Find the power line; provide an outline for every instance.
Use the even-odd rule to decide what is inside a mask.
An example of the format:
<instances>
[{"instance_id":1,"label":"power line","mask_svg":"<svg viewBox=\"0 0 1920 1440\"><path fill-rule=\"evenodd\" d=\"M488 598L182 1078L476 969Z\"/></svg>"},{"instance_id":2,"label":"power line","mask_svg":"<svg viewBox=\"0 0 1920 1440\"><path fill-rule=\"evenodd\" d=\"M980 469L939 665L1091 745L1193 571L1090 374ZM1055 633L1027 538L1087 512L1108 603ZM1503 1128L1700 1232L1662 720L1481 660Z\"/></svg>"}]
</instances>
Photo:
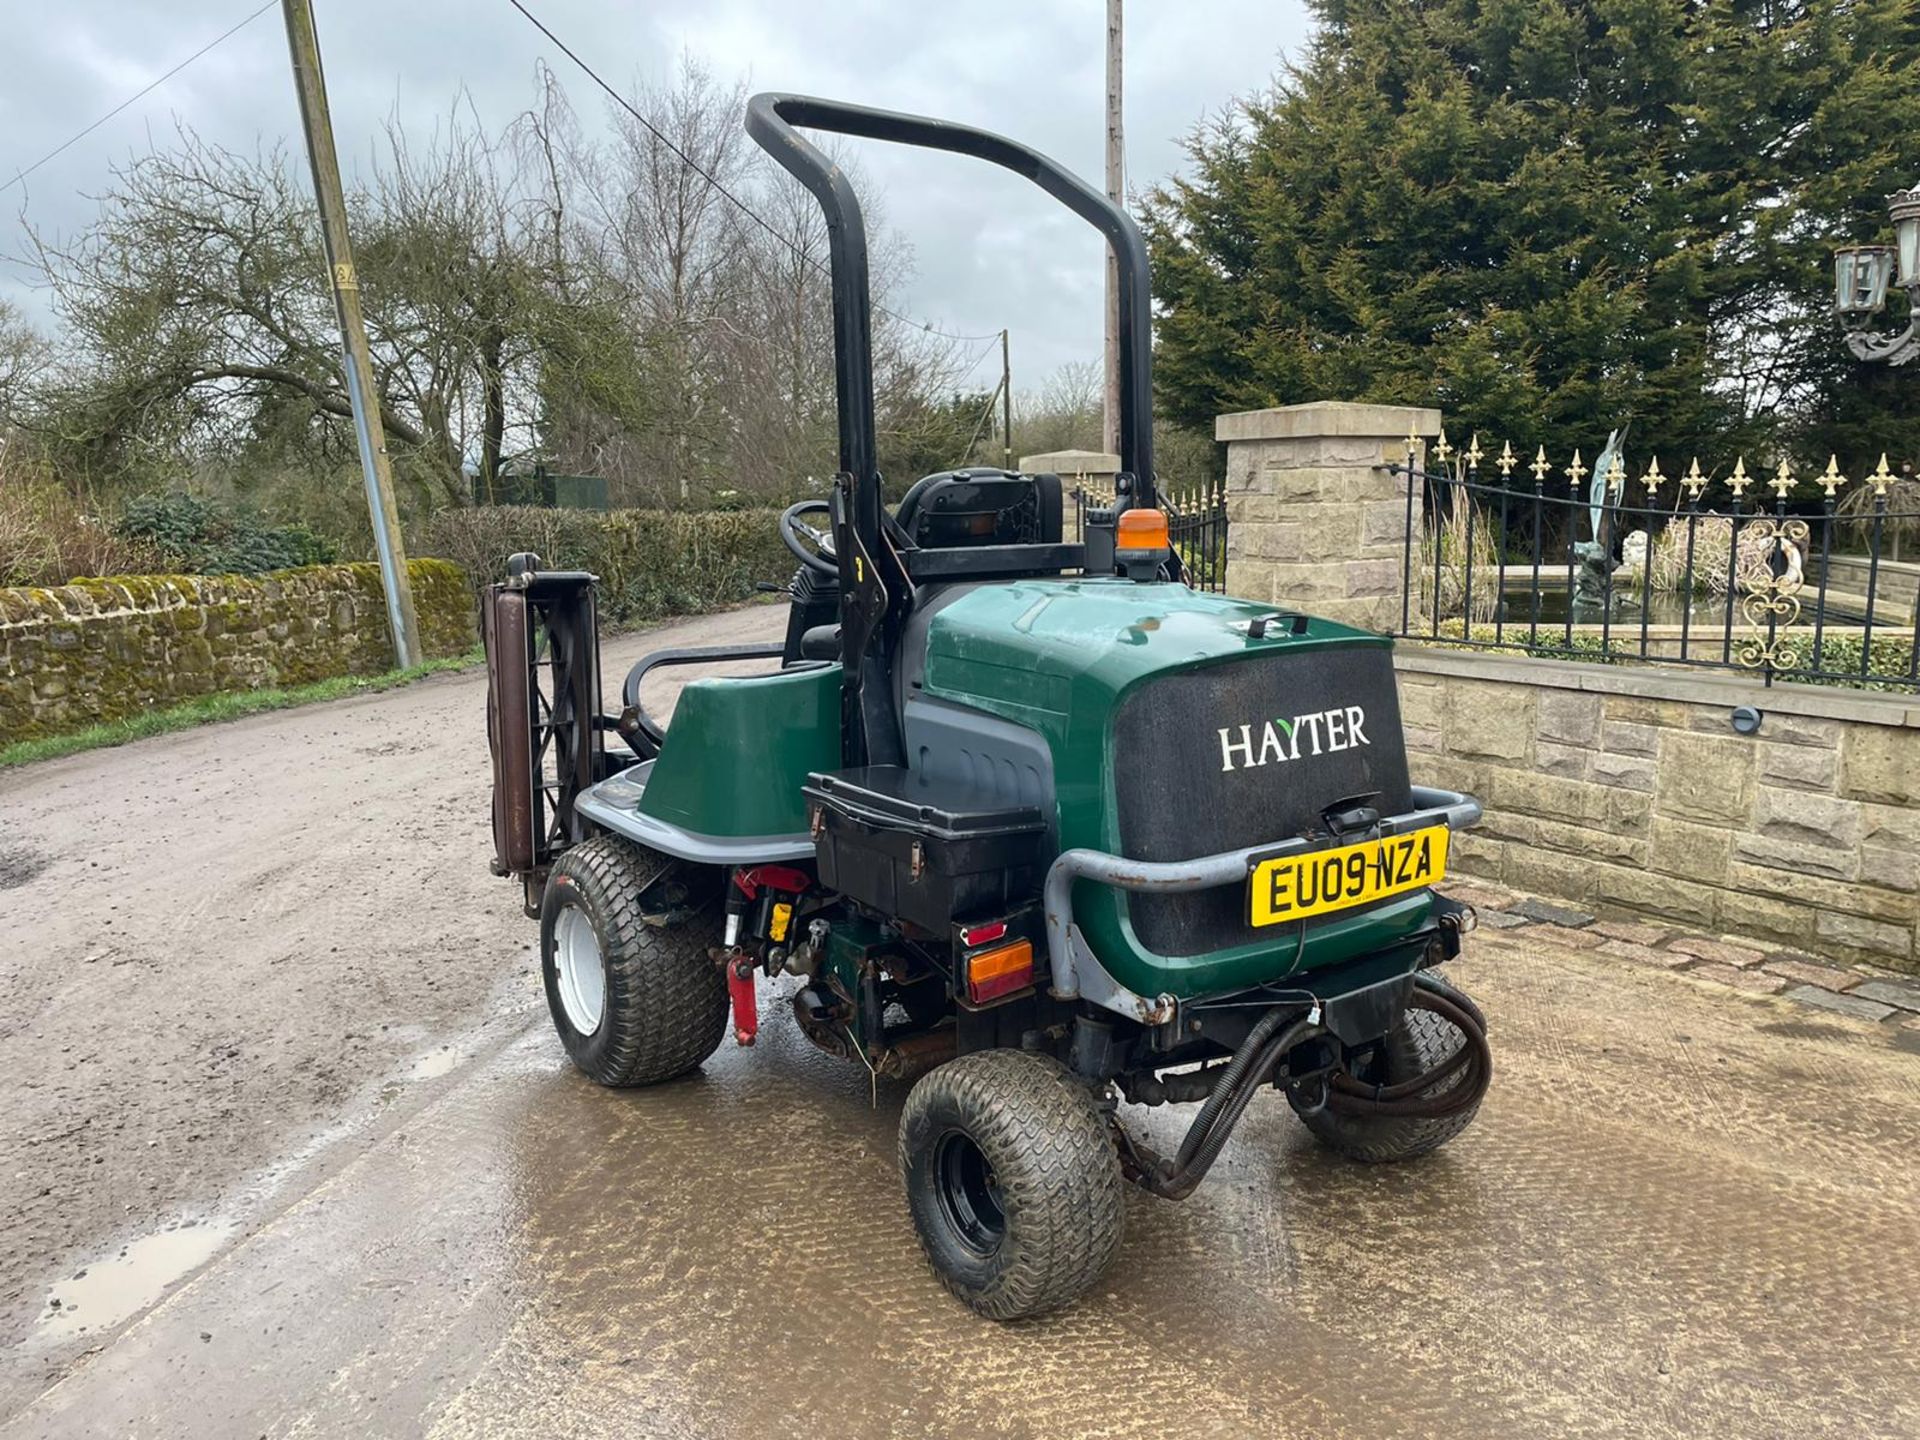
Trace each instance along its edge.
<instances>
[{"instance_id":1,"label":"power line","mask_svg":"<svg viewBox=\"0 0 1920 1440\"><path fill-rule=\"evenodd\" d=\"M0 192L23 182L26 177L52 160L224 42L276 4L278 0L267 0L254 11L92 123L31 164L16 172L13 178L0 185Z\"/></svg>"},{"instance_id":2,"label":"power line","mask_svg":"<svg viewBox=\"0 0 1920 1440\"><path fill-rule=\"evenodd\" d=\"M829 273L826 266L804 252L787 236L731 191L710 172L680 148L563 41L520 0L508 0L521 14L601 89L679 159L776 240L785 245L798 258L824 273ZM981 335L962 335L940 329L929 322L914 319L875 301L874 308L906 325L956 342L967 343L999 339L999 331Z\"/></svg>"}]
</instances>

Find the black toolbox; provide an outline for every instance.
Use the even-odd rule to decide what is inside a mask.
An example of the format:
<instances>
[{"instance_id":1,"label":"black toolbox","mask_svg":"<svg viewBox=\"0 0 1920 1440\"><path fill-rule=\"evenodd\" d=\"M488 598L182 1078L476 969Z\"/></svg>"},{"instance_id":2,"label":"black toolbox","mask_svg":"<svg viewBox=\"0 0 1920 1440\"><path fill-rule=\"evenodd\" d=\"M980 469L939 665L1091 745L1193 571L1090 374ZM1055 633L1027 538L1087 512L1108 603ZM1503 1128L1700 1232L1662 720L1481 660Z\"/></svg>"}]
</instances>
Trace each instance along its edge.
<instances>
[{"instance_id":1,"label":"black toolbox","mask_svg":"<svg viewBox=\"0 0 1920 1440\"><path fill-rule=\"evenodd\" d=\"M929 785L904 767L874 766L811 774L803 790L808 801L821 883L889 916L897 916L940 934L955 921L1002 916L1037 897L1044 875L1047 823L1038 806L1014 803L986 789L947 779Z\"/></svg>"}]
</instances>

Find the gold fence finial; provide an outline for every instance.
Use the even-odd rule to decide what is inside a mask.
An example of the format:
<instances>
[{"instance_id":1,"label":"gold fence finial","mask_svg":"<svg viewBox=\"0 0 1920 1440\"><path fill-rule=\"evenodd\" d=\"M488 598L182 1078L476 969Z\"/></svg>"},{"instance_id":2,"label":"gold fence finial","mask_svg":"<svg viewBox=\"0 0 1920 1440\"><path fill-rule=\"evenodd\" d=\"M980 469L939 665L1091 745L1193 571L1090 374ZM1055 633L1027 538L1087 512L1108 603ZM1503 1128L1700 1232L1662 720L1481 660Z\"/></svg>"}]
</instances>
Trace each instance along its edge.
<instances>
[{"instance_id":1,"label":"gold fence finial","mask_svg":"<svg viewBox=\"0 0 1920 1440\"><path fill-rule=\"evenodd\" d=\"M1476 468L1484 455L1478 444L1477 430L1471 435L1469 447L1462 453L1464 458L1470 466Z\"/></svg>"},{"instance_id":2,"label":"gold fence finial","mask_svg":"<svg viewBox=\"0 0 1920 1440\"><path fill-rule=\"evenodd\" d=\"M1697 500L1707 487L1708 481L1698 465L1697 455L1690 460L1690 464L1682 482L1688 492L1691 499Z\"/></svg>"},{"instance_id":3,"label":"gold fence finial","mask_svg":"<svg viewBox=\"0 0 1920 1440\"><path fill-rule=\"evenodd\" d=\"M1728 479L1728 484L1734 495L1737 503L1744 500L1745 490L1753 483L1744 466L1744 456L1736 458L1735 466Z\"/></svg>"},{"instance_id":4,"label":"gold fence finial","mask_svg":"<svg viewBox=\"0 0 1920 1440\"><path fill-rule=\"evenodd\" d=\"M1417 451L1422 441L1416 425L1410 427L1410 431L1406 439L1407 448L1410 455Z\"/></svg>"},{"instance_id":5,"label":"gold fence finial","mask_svg":"<svg viewBox=\"0 0 1920 1440\"><path fill-rule=\"evenodd\" d=\"M1592 472L1582 464L1580 452L1577 447L1573 454L1572 461L1566 473L1577 491L1583 478Z\"/></svg>"},{"instance_id":6,"label":"gold fence finial","mask_svg":"<svg viewBox=\"0 0 1920 1440\"><path fill-rule=\"evenodd\" d=\"M1777 466L1775 476L1768 484L1783 502L1792 491L1796 482L1788 461L1782 457Z\"/></svg>"},{"instance_id":7,"label":"gold fence finial","mask_svg":"<svg viewBox=\"0 0 1920 1440\"><path fill-rule=\"evenodd\" d=\"M1510 441L1505 441L1503 445L1503 449L1497 463L1503 477L1509 476L1517 463L1517 458L1513 452Z\"/></svg>"},{"instance_id":8,"label":"gold fence finial","mask_svg":"<svg viewBox=\"0 0 1920 1440\"><path fill-rule=\"evenodd\" d=\"M1881 452L1876 470L1867 478L1873 486L1876 497L1883 498L1887 495L1890 486L1895 477L1890 471L1886 454Z\"/></svg>"},{"instance_id":9,"label":"gold fence finial","mask_svg":"<svg viewBox=\"0 0 1920 1440\"><path fill-rule=\"evenodd\" d=\"M1605 479L1610 493L1617 499L1623 496L1626 477L1626 469L1623 457L1619 452L1615 452L1611 458Z\"/></svg>"},{"instance_id":10,"label":"gold fence finial","mask_svg":"<svg viewBox=\"0 0 1920 1440\"><path fill-rule=\"evenodd\" d=\"M1818 482L1823 486L1826 497L1830 500L1836 496L1839 487L1847 483L1848 477L1839 471L1837 464L1837 455L1830 455L1829 464Z\"/></svg>"},{"instance_id":11,"label":"gold fence finial","mask_svg":"<svg viewBox=\"0 0 1920 1440\"><path fill-rule=\"evenodd\" d=\"M1656 495L1661 485L1665 482L1666 477L1661 473L1656 456L1650 456L1650 462L1642 481L1650 496Z\"/></svg>"},{"instance_id":12,"label":"gold fence finial","mask_svg":"<svg viewBox=\"0 0 1920 1440\"><path fill-rule=\"evenodd\" d=\"M1453 448L1449 443L1443 426L1439 433L1434 452L1443 467L1449 456L1455 453Z\"/></svg>"},{"instance_id":13,"label":"gold fence finial","mask_svg":"<svg viewBox=\"0 0 1920 1440\"><path fill-rule=\"evenodd\" d=\"M1551 467L1546 455L1544 445L1540 445L1535 461L1528 467L1535 476L1537 486L1544 483L1545 478Z\"/></svg>"}]
</instances>

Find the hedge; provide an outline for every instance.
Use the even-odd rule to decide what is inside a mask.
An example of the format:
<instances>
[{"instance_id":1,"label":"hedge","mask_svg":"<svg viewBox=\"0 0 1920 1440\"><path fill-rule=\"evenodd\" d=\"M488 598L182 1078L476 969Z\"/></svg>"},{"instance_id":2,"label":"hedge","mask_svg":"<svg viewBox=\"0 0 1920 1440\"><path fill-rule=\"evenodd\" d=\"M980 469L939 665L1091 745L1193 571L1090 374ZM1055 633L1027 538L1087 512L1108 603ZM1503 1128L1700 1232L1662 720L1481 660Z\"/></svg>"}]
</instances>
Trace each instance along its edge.
<instances>
[{"instance_id":1,"label":"hedge","mask_svg":"<svg viewBox=\"0 0 1920 1440\"><path fill-rule=\"evenodd\" d=\"M547 569L585 569L599 576L599 611L605 623L632 625L671 615L705 612L730 606L753 596L755 582L785 583L796 563L777 535L778 510L668 512L641 510L588 511L502 505L443 511L428 523L419 549L453 561L478 585L504 578L506 558L519 550L536 552Z\"/></svg>"}]
</instances>

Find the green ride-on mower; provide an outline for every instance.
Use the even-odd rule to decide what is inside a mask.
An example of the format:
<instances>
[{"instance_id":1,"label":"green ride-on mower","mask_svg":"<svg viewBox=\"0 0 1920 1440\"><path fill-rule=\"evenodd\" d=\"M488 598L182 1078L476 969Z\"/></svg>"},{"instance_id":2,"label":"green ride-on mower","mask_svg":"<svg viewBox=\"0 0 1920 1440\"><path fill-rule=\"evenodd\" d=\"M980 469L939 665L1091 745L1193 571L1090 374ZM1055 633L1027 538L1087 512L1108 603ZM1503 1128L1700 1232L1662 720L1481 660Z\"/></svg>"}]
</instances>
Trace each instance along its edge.
<instances>
[{"instance_id":1,"label":"green ride-on mower","mask_svg":"<svg viewBox=\"0 0 1920 1440\"><path fill-rule=\"evenodd\" d=\"M748 105L747 131L819 199L830 233L840 468L829 497L785 511L780 532L798 559L783 643L659 651L627 675L619 714L602 713L593 578L517 555L485 601L497 872L518 877L539 928L546 993L561 1040L577 1068L608 1087L664 1083L757 1031L756 977L792 977L791 1009L807 1038L882 1077L914 1080L900 1124L899 1159L912 1218L932 1266L955 1295L986 1316L1010 1320L1066 1305L1096 1281L1120 1245L1125 1182L1177 1199L1199 1185L1256 1095L1277 1090L1319 1142L1359 1161L1403 1160L1440 1146L1471 1122L1491 1075L1483 1015L1433 968L1458 954L1473 911L1440 895L1451 831L1479 818L1474 799L1410 784L1388 639L1290 610L1191 590L1155 494L1148 261L1138 229L1103 195L1025 146L961 125L801 97L761 94ZM1064 541L1059 477L972 468L920 478L888 514L875 461L868 268L862 213L847 178L796 126L984 158L1025 176L1103 233L1119 270L1121 470L1112 507L1088 512L1080 542ZM779 662L769 673L688 683L667 728L642 705L642 679L661 666L744 659ZM1120 1102L1198 1106L1176 1151L1162 1156L1130 1133Z\"/></svg>"}]
</instances>

